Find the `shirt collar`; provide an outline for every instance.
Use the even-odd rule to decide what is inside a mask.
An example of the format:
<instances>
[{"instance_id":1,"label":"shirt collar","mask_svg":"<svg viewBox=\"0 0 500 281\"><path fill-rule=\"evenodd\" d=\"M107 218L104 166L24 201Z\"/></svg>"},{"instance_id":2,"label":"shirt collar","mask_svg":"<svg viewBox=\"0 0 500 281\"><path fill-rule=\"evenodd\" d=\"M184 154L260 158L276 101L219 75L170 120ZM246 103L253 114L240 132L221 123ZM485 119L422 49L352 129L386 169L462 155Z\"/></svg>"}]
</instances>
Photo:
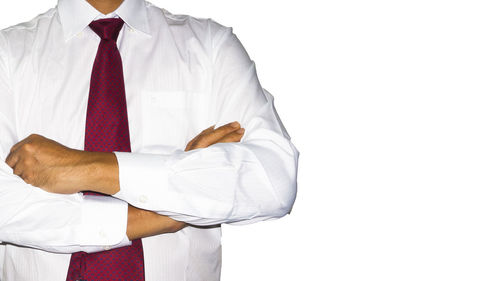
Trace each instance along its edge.
<instances>
[{"instance_id":1,"label":"shirt collar","mask_svg":"<svg viewBox=\"0 0 500 281\"><path fill-rule=\"evenodd\" d=\"M85 0L59 0L57 7L63 29L65 41L69 40L74 36L83 30L95 19L103 15ZM120 7L114 11L129 27L140 31L146 34L150 35L149 25L145 0L124 0Z\"/></svg>"}]
</instances>

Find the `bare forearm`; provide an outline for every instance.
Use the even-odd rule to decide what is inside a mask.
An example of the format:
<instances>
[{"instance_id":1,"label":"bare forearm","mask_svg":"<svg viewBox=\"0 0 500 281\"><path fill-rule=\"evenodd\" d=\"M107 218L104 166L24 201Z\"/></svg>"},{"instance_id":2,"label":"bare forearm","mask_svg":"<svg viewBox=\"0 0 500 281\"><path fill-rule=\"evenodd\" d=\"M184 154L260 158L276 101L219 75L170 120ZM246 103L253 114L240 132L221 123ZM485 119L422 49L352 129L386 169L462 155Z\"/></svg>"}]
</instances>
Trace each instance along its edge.
<instances>
[{"instance_id":1,"label":"bare forearm","mask_svg":"<svg viewBox=\"0 0 500 281\"><path fill-rule=\"evenodd\" d=\"M159 215L153 212L140 209L134 207L129 204L128 214L127 237L131 240L167 233L171 233L176 232L186 226L186 224L172 219L166 216Z\"/></svg>"},{"instance_id":2,"label":"bare forearm","mask_svg":"<svg viewBox=\"0 0 500 281\"><path fill-rule=\"evenodd\" d=\"M13 170L15 174L19 176L27 183L41 188L50 192L57 193L70 194L88 190L102 193L112 195L119 191L118 163L114 154L110 152L93 152L71 149L51 140L39 135L30 135L30 136L12 147L11 151L6 160L6 162Z\"/></svg>"},{"instance_id":3,"label":"bare forearm","mask_svg":"<svg viewBox=\"0 0 500 281\"><path fill-rule=\"evenodd\" d=\"M77 166L78 171L76 177L73 177L74 182L67 184L72 184L69 186L78 186L79 191L92 191L110 195L116 194L120 190L119 183L119 171L117 159L113 152L94 152L78 151L79 154L82 155L81 159Z\"/></svg>"},{"instance_id":4,"label":"bare forearm","mask_svg":"<svg viewBox=\"0 0 500 281\"><path fill-rule=\"evenodd\" d=\"M36 134L33 134L13 146L6 160L7 164L13 169L15 174L19 176L27 183L53 193L70 194L82 191L92 191L110 195L113 195L120 191L119 174L119 166L115 154L111 152L93 152L71 149L52 140ZM244 130L237 121L220 127L216 129L212 126L203 131L187 144L186 151L200 148L204 148L216 143L233 142L239 142L244 134Z\"/></svg>"},{"instance_id":5,"label":"bare forearm","mask_svg":"<svg viewBox=\"0 0 500 281\"><path fill-rule=\"evenodd\" d=\"M76 177L71 177L74 182L68 182L67 184L73 186L78 185L80 191L85 190L103 193L104 194L112 195L119 191L119 175L117 159L113 153L78 151L82 158L75 167L79 172L75 173ZM161 215L129 205L128 211L127 230L127 237L132 240L162 234L175 232L185 227L185 223L174 220L166 216Z\"/></svg>"}]
</instances>

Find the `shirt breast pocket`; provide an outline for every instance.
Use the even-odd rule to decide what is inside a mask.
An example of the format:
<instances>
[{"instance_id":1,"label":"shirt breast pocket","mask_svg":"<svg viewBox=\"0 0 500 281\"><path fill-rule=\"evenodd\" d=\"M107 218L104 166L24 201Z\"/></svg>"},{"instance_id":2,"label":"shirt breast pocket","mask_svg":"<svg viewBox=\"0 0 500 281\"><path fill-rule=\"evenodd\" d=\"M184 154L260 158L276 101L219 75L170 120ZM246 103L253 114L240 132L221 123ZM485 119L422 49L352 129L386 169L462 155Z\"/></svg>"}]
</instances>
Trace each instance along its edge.
<instances>
[{"instance_id":1,"label":"shirt breast pocket","mask_svg":"<svg viewBox=\"0 0 500 281\"><path fill-rule=\"evenodd\" d=\"M193 132L195 132L201 128L206 120L207 105L204 93L198 92L181 91L177 90L175 91L143 91L142 96L142 108L143 116L142 120L143 138L143 145L148 146L167 145L176 147L180 149L184 149L186 145L193 136Z\"/></svg>"}]
</instances>

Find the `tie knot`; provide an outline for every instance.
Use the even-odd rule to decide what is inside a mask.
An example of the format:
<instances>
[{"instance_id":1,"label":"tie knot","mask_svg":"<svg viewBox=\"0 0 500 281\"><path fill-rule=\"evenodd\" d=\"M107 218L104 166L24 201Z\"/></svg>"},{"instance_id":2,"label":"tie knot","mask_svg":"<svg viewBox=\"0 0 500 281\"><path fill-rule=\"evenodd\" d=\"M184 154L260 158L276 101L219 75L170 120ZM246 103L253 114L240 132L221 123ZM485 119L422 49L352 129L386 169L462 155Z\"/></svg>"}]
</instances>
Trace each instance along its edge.
<instances>
[{"instance_id":1,"label":"tie knot","mask_svg":"<svg viewBox=\"0 0 500 281\"><path fill-rule=\"evenodd\" d=\"M110 18L108 19L103 19L94 21L89 24L89 27L98 35L99 35L102 40L113 40L115 43L117 39L121 29L124 23L122 19L118 18Z\"/></svg>"}]
</instances>

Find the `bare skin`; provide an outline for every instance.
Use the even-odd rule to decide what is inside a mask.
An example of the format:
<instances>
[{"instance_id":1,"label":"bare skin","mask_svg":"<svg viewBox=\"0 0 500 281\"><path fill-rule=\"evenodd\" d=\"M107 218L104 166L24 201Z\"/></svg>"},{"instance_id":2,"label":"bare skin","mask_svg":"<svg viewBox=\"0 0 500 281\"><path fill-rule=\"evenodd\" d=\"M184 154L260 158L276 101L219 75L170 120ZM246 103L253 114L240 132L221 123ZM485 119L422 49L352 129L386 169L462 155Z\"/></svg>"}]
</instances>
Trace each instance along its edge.
<instances>
[{"instance_id":1,"label":"bare skin","mask_svg":"<svg viewBox=\"0 0 500 281\"><path fill-rule=\"evenodd\" d=\"M88 3L92 5L92 6L103 14L108 14L114 11L120 6L123 1L124 0L87 0Z\"/></svg>"},{"instance_id":2,"label":"bare skin","mask_svg":"<svg viewBox=\"0 0 500 281\"><path fill-rule=\"evenodd\" d=\"M27 183L53 193L66 194L71 194L83 191L92 191L110 195L116 194L120 189L118 163L114 153L104 152L93 152L71 149L43 136L33 134L13 146L5 162L13 168L14 174L18 175ZM215 143L239 141L243 135L244 131L238 122L233 122L220 127L215 130L213 126L206 129L188 143L185 151L207 147Z\"/></svg>"},{"instance_id":3,"label":"bare skin","mask_svg":"<svg viewBox=\"0 0 500 281\"><path fill-rule=\"evenodd\" d=\"M130 205L129 206L128 214L127 237L131 240L152 236L160 234L177 232L186 226L185 222L180 222L172 219L167 216L163 216L152 212L136 208ZM244 129L239 127L238 122L233 129L228 129L229 125L224 126L215 130L213 126L204 130L204 131L190 141L186 147L185 151L193 150L200 148L204 148L216 143L231 142L239 142L244 134Z\"/></svg>"},{"instance_id":4,"label":"bare skin","mask_svg":"<svg viewBox=\"0 0 500 281\"><path fill-rule=\"evenodd\" d=\"M27 183L53 193L69 194L84 191L93 191L111 195L116 194L119 190L119 172L117 159L114 153L92 152L71 149L45 137L38 135L31 135L13 146L6 160L7 164L13 169L14 173L19 176ZM170 232L175 232L183 228L186 224L174 220L166 216L162 216L152 212L129 206L127 234L130 240ZM220 127L216 129L212 126L203 131L186 145L185 151L204 148L216 143L229 142L239 142L244 134L244 130L237 121Z\"/></svg>"},{"instance_id":5,"label":"bare skin","mask_svg":"<svg viewBox=\"0 0 500 281\"><path fill-rule=\"evenodd\" d=\"M7 164L13 168L15 174L21 177L25 182L50 192L68 194L88 190L110 195L116 194L120 190L119 183L119 173L117 159L113 153L89 152L71 149L45 137L33 134L13 146L6 160ZM167 233L175 232L183 228L186 224L152 212L136 208L129 204L128 215L127 236L131 240ZM239 142L245 132L236 121L215 130L213 126L205 130L188 143L185 149L187 151L200 148L204 148L216 143L227 142ZM116 10L124 0L88 0L86 1L103 14L108 14Z\"/></svg>"}]
</instances>

